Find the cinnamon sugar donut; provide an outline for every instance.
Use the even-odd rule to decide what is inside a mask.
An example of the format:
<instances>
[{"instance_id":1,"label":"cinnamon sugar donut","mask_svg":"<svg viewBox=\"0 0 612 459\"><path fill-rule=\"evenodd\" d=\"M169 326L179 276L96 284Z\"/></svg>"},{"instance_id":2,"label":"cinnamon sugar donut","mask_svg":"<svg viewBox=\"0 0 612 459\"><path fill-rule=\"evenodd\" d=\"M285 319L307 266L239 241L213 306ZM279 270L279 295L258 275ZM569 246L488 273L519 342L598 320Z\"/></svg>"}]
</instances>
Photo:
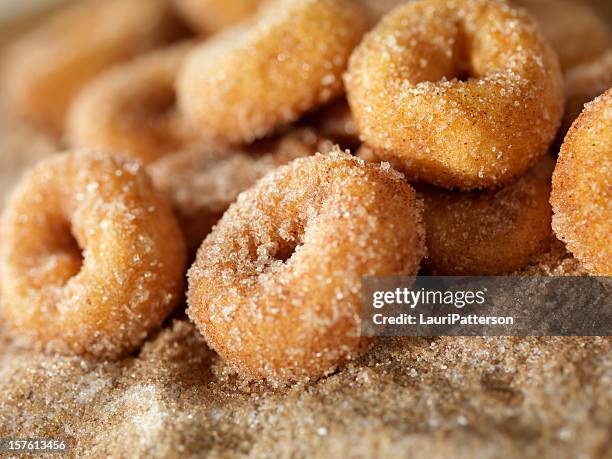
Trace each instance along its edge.
<instances>
[{"instance_id":1,"label":"cinnamon sugar donut","mask_svg":"<svg viewBox=\"0 0 612 459\"><path fill-rule=\"evenodd\" d=\"M345 81L349 101L362 137L379 158L390 162L414 181L422 181L441 186L468 189L493 187L509 183L522 174L546 151L557 130L563 109L563 84L558 62L554 52L540 33L536 23L522 11L496 0L477 0L466 2L439 0L424 0L399 7L387 15L365 38L352 55Z\"/></svg>"},{"instance_id":2,"label":"cinnamon sugar donut","mask_svg":"<svg viewBox=\"0 0 612 459\"><path fill-rule=\"evenodd\" d=\"M168 153L183 149L191 138L175 106L176 99L174 89L174 84L179 67L188 53L193 47L193 43L182 43L146 54L105 72L84 88L70 109L67 125L67 137L70 144L75 147L93 147L121 153L148 163L153 161Z\"/></svg>"},{"instance_id":3,"label":"cinnamon sugar donut","mask_svg":"<svg viewBox=\"0 0 612 459\"><path fill-rule=\"evenodd\" d=\"M156 192L139 164L100 153L82 151L75 153L57 155L40 163L22 182L10 199L2 217L0 228L0 289L2 296L2 312L8 328L19 342L50 351L112 357L134 350L152 330L158 327L174 307L181 294L185 261L185 249L181 234L168 204Z\"/></svg>"},{"instance_id":4,"label":"cinnamon sugar donut","mask_svg":"<svg viewBox=\"0 0 612 459\"><path fill-rule=\"evenodd\" d=\"M360 39L368 24L369 15L361 5L351 0L277 0L265 5L252 20L210 39L193 52L182 69L178 81L179 104L186 117L203 136L231 143L248 143L269 133L279 125L295 121L301 114L322 104L336 96L342 91L341 73L345 70L349 55Z\"/></svg>"},{"instance_id":5,"label":"cinnamon sugar donut","mask_svg":"<svg viewBox=\"0 0 612 459\"><path fill-rule=\"evenodd\" d=\"M200 247L196 261L189 272L188 313L208 342L226 361L247 376L265 378L272 382L319 377L363 348L367 341L360 336L360 299L361 279L363 275L415 274L424 252L421 206L412 188L391 167L372 165L337 150L329 154L297 159L268 175L239 197Z\"/></svg>"},{"instance_id":6,"label":"cinnamon sugar donut","mask_svg":"<svg viewBox=\"0 0 612 459\"><path fill-rule=\"evenodd\" d=\"M210 34L235 24L245 19L257 11L264 0L171 0L179 15L196 30L204 34Z\"/></svg>"},{"instance_id":7,"label":"cinnamon sugar donut","mask_svg":"<svg viewBox=\"0 0 612 459\"><path fill-rule=\"evenodd\" d=\"M612 247L610 243L612 232L612 88L587 105L582 113L573 124L564 140L553 176L553 184L551 200L554 212L553 221L553 228L557 236L564 241L573 255L581 261L592 275L608 276L612 274Z\"/></svg>"},{"instance_id":8,"label":"cinnamon sugar donut","mask_svg":"<svg viewBox=\"0 0 612 459\"><path fill-rule=\"evenodd\" d=\"M62 130L66 112L72 99L88 81L112 64L130 58L167 40L178 33L178 27L165 0L83 0L69 6L49 18L38 28L19 39L7 49L3 56L2 89L14 111L23 117L59 135Z\"/></svg>"},{"instance_id":9,"label":"cinnamon sugar donut","mask_svg":"<svg viewBox=\"0 0 612 459\"><path fill-rule=\"evenodd\" d=\"M156 187L164 193L172 204L185 238L189 252L194 254L206 236L237 196L270 171L299 157L311 155L317 152L329 151L330 146L312 131L307 129L299 129L275 138L261 140L243 147L203 146L196 146L184 152L168 156L150 165L148 170Z\"/></svg>"},{"instance_id":10,"label":"cinnamon sugar donut","mask_svg":"<svg viewBox=\"0 0 612 459\"><path fill-rule=\"evenodd\" d=\"M552 210L549 202L551 187L551 177L555 162L547 154L529 171L515 182L498 190L460 192L425 186L417 188L424 201L424 216L428 254L426 265L429 271L437 275L498 275L510 273L526 266L548 250L554 238L551 227Z\"/></svg>"}]
</instances>

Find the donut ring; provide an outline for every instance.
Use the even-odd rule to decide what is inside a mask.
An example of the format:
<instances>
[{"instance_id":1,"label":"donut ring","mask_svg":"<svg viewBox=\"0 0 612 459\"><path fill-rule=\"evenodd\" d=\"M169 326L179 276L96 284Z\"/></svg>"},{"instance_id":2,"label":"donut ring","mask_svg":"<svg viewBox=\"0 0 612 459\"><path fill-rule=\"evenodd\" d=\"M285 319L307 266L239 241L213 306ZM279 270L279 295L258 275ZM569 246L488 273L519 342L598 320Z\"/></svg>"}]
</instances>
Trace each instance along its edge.
<instances>
[{"instance_id":1,"label":"donut ring","mask_svg":"<svg viewBox=\"0 0 612 459\"><path fill-rule=\"evenodd\" d=\"M569 128L582 111L585 104L600 95L612 86L612 49L595 60L591 62L576 66L566 73L565 78L566 105L561 132L564 137Z\"/></svg>"},{"instance_id":2,"label":"donut ring","mask_svg":"<svg viewBox=\"0 0 612 459\"><path fill-rule=\"evenodd\" d=\"M100 153L82 152L57 155L40 163L20 185L10 199L1 220L0 231L0 285L4 318L16 339L28 345L55 352L114 357L135 349L172 311L181 295L185 262L185 248L180 231L169 206L153 188L146 174L139 164Z\"/></svg>"},{"instance_id":3,"label":"donut ring","mask_svg":"<svg viewBox=\"0 0 612 459\"><path fill-rule=\"evenodd\" d=\"M262 3L262 0L172 0L173 5L179 15L196 30L201 33L206 35L214 33L243 20L255 13Z\"/></svg>"},{"instance_id":4,"label":"donut ring","mask_svg":"<svg viewBox=\"0 0 612 459\"><path fill-rule=\"evenodd\" d=\"M148 171L157 189L161 190L172 204L187 244L188 252L194 254L210 230L240 193L248 188L267 173L296 158L331 149L312 130L300 129L273 139L265 139L241 148L215 147L205 146L168 156L150 165Z\"/></svg>"},{"instance_id":5,"label":"donut ring","mask_svg":"<svg viewBox=\"0 0 612 459\"><path fill-rule=\"evenodd\" d=\"M168 48L151 52L107 71L86 86L77 98L70 110L67 123L67 137L70 144L75 147L93 147L109 151L119 152L147 163L154 161L168 153L183 149L189 141L190 136L176 108L174 86L177 70L187 54L194 46L190 43L182 43Z\"/></svg>"},{"instance_id":6,"label":"donut ring","mask_svg":"<svg viewBox=\"0 0 612 459\"><path fill-rule=\"evenodd\" d=\"M558 55L561 67L564 72L576 66L593 60L612 47L612 32L608 24L597 13L594 8L582 1L568 0L513 0L513 2L524 6L537 20L543 33L549 40L552 46Z\"/></svg>"},{"instance_id":7,"label":"donut ring","mask_svg":"<svg viewBox=\"0 0 612 459\"><path fill-rule=\"evenodd\" d=\"M276 0L266 5L251 21L231 29L207 41L191 54L179 75L178 84L179 105L186 117L203 136L229 143L249 143L270 133L279 125L295 121L301 114L322 104L340 94L342 90L341 74L345 70L349 55L366 29L369 18L367 11L352 0Z\"/></svg>"},{"instance_id":8,"label":"donut ring","mask_svg":"<svg viewBox=\"0 0 612 459\"><path fill-rule=\"evenodd\" d=\"M547 154L526 174L515 182L499 190L471 192L458 192L425 186L417 188L424 201L424 216L428 257L425 264L426 268L435 275L463 276L468 275L500 275L510 273L525 267L549 249L554 238L551 227L552 210L549 201L551 189L551 177L555 162Z\"/></svg>"},{"instance_id":9,"label":"donut ring","mask_svg":"<svg viewBox=\"0 0 612 459\"><path fill-rule=\"evenodd\" d=\"M390 162L414 181L422 181L440 186L467 189L494 187L509 183L521 175L546 151L557 130L563 109L563 91L562 78L556 56L539 32L536 24L526 15L502 2L491 0L476 0L468 2L448 2L444 0L424 0L399 7L387 15L365 38L352 55L345 81L349 101L363 139L379 158Z\"/></svg>"},{"instance_id":10,"label":"donut ring","mask_svg":"<svg viewBox=\"0 0 612 459\"><path fill-rule=\"evenodd\" d=\"M612 89L608 89L604 94L585 106L584 110L571 127L562 146L554 173L551 201L554 210L553 227L556 234L567 246L574 256L580 260L591 275L607 276L612 275L612 246L609 241L612 230Z\"/></svg>"},{"instance_id":11,"label":"donut ring","mask_svg":"<svg viewBox=\"0 0 612 459\"><path fill-rule=\"evenodd\" d=\"M359 320L361 277L365 275L405 274L414 275L425 252L421 219L421 206L414 191L393 169L370 164L336 150L329 154L297 159L268 175L239 197L200 247L196 261L189 271L188 313L208 342L227 362L245 375L275 382L319 377L341 362L351 358L368 343L361 337Z\"/></svg>"},{"instance_id":12,"label":"donut ring","mask_svg":"<svg viewBox=\"0 0 612 459\"><path fill-rule=\"evenodd\" d=\"M41 26L17 41L6 50L3 64L2 89L14 111L22 117L58 135L62 132L65 116L71 101L81 88L104 69L117 62L128 59L169 39L178 33L178 27L165 0L87 0L78 2L52 16ZM112 28L99 26L100 24L112 24Z\"/></svg>"}]
</instances>

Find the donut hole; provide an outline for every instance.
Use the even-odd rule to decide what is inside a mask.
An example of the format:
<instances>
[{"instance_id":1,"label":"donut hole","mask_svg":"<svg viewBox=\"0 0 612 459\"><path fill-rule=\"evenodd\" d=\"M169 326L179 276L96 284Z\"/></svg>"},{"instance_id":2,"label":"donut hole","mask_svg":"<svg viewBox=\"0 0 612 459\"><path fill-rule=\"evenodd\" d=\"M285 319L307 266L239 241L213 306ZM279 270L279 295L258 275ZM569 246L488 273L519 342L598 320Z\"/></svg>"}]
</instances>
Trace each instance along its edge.
<instances>
[{"instance_id":1,"label":"donut hole","mask_svg":"<svg viewBox=\"0 0 612 459\"><path fill-rule=\"evenodd\" d=\"M64 286L69 280L80 272L84 261L82 249L72 232L70 223L66 220L58 220L50 226L48 233L48 240L46 245L48 252L46 255L46 263L42 263L44 270L51 274L52 284L59 286Z\"/></svg>"}]
</instances>

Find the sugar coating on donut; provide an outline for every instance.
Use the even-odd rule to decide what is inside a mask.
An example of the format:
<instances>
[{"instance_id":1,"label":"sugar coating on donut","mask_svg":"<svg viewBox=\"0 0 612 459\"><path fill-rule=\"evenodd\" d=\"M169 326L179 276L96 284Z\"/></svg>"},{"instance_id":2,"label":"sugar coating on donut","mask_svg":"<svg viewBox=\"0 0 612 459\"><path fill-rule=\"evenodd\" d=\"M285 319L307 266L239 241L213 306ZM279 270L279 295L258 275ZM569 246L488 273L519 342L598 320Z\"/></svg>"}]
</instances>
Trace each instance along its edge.
<instances>
[{"instance_id":1,"label":"sugar coating on donut","mask_svg":"<svg viewBox=\"0 0 612 459\"><path fill-rule=\"evenodd\" d=\"M264 136L281 124L292 122L305 112L325 103L342 92L341 74L345 70L349 56L368 26L371 17L361 5L351 0L276 0L269 3L252 19L213 37L192 53L180 73L177 84L180 107L193 125L204 136L235 143L248 142Z\"/></svg>"},{"instance_id":2,"label":"sugar coating on donut","mask_svg":"<svg viewBox=\"0 0 612 459\"><path fill-rule=\"evenodd\" d=\"M226 361L246 376L264 378L272 382L319 377L363 349L367 341L360 336L360 295L362 275L416 274L425 251L422 221L422 206L413 189L387 164L375 166L336 149L329 154L297 159L266 176L253 187L240 195L200 247L196 261L189 271L188 313L208 342Z\"/></svg>"},{"instance_id":3,"label":"sugar coating on donut","mask_svg":"<svg viewBox=\"0 0 612 459\"><path fill-rule=\"evenodd\" d=\"M430 272L437 275L496 275L507 274L526 266L548 250L554 238L551 227L552 210L549 202L551 187L551 177L555 162L547 154L529 171L515 182L501 189L469 192L452 191L426 186L416 187L424 202L424 216L428 254L425 265Z\"/></svg>"},{"instance_id":4,"label":"sugar coating on donut","mask_svg":"<svg viewBox=\"0 0 612 459\"><path fill-rule=\"evenodd\" d=\"M21 116L40 126L48 129L58 135L62 132L65 116L72 99L84 85L103 70L113 64L128 59L169 39L177 34L177 25L169 10L166 0L86 0L74 3L49 18L40 26L10 45L4 54L2 64L2 92L6 95L12 109Z\"/></svg>"},{"instance_id":5,"label":"sugar coating on donut","mask_svg":"<svg viewBox=\"0 0 612 459\"><path fill-rule=\"evenodd\" d=\"M536 18L544 34L550 41L559 58L561 67L564 72L569 70L577 65L591 61L612 47L612 30L604 18L590 5L583 1L569 0L513 0L513 2L523 6Z\"/></svg>"},{"instance_id":6,"label":"sugar coating on donut","mask_svg":"<svg viewBox=\"0 0 612 459\"><path fill-rule=\"evenodd\" d=\"M426 0L400 6L384 17L366 37L352 55L345 81L349 101L363 139L379 158L390 162L410 179L446 187L468 189L496 187L511 182L526 171L546 151L558 128L563 108L563 84L557 58L535 22L522 11L500 1L490 0L460 1Z\"/></svg>"},{"instance_id":7,"label":"sugar coating on donut","mask_svg":"<svg viewBox=\"0 0 612 459\"><path fill-rule=\"evenodd\" d=\"M612 88L602 95L586 105L584 110L570 128L562 146L554 173L551 200L554 212L553 221L553 228L557 236L566 243L573 255L581 261L592 275L612 276L612 245L609 238L612 233Z\"/></svg>"},{"instance_id":8,"label":"sugar coating on donut","mask_svg":"<svg viewBox=\"0 0 612 459\"><path fill-rule=\"evenodd\" d=\"M185 265L185 249L181 234L168 203L156 192L140 164L98 152L80 151L55 156L40 163L20 184L7 203L0 225L0 289L2 296L2 315L9 330L19 343L49 351L114 357L137 348L151 331L155 330L173 309L181 295Z\"/></svg>"},{"instance_id":9,"label":"sugar coating on donut","mask_svg":"<svg viewBox=\"0 0 612 459\"><path fill-rule=\"evenodd\" d=\"M263 2L262 0L171 0L172 4L181 17L196 30L203 34L211 34L244 20L256 12Z\"/></svg>"},{"instance_id":10,"label":"sugar coating on donut","mask_svg":"<svg viewBox=\"0 0 612 459\"><path fill-rule=\"evenodd\" d=\"M168 199L171 203L185 237L189 253L195 253L203 240L237 196L252 185L259 179L279 166L287 163L294 159L331 149L331 145L310 129L297 129L270 139L264 139L242 147L231 147L219 145L196 145L183 152L168 156L150 165L148 169L154 184Z\"/></svg>"},{"instance_id":11,"label":"sugar coating on donut","mask_svg":"<svg viewBox=\"0 0 612 459\"><path fill-rule=\"evenodd\" d=\"M67 140L74 147L98 148L108 151L113 151L149 163L169 153L183 149L192 139L195 134L190 133L177 110L174 84L179 67L189 52L193 49L194 43L186 42L147 53L128 62L114 67L95 79L85 87L76 99L69 112L67 126Z\"/></svg>"},{"instance_id":12,"label":"sugar coating on donut","mask_svg":"<svg viewBox=\"0 0 612 459\"><path fill-rule=\"evenodd\" d=\"M610 50L592 61L577 66L568 71L565 76L566 105L561 132L564 137L570 126L583 110L584 104L591 101L612 86L612 48Z\"/></svg>"}]
</instances>

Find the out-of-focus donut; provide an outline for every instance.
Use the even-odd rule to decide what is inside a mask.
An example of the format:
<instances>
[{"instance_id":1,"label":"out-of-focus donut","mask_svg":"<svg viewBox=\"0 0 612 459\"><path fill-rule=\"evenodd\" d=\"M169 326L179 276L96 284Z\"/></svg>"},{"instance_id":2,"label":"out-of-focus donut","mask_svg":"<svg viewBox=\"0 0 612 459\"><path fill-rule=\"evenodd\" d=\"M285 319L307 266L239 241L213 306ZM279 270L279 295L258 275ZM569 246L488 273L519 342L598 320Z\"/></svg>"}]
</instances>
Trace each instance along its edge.
<instances>
[{"instance_id":1,"label":"out-of-focus donut","mask_svg":"<svg viewBox=\"0 0 612 459\"><path fill-rule=\"evenodd\" d=\"M84 88L70 109L67 125L67 140L73 147L98 148L123 154L140 160L145 163L152 162L168 153L184 149L186 145L192 141L196 134L190 133L177 110L174 85L178 69L189 51L193 48L193 43L182 43L161 50L157 50L115 67L105 72Z\"/></svg>"},{"instance_id":2,"label":"out-of-focus donut","mask_svg":"<svg viewBox=\"0 0 612 459\"><path fill-rule=\"evenodd\" d=\"M338 96L342 90L341 74L345 70L349 56L368 26L370 17L364 7L351 0L276 0L268 4L250 21L211 38L192 53L181 71L178 81L179 104L186 117L203 136L219 141L233 143L247 143L268 134L280 125L294 121L304 113Z\"/></svg>"}]
</instances>

